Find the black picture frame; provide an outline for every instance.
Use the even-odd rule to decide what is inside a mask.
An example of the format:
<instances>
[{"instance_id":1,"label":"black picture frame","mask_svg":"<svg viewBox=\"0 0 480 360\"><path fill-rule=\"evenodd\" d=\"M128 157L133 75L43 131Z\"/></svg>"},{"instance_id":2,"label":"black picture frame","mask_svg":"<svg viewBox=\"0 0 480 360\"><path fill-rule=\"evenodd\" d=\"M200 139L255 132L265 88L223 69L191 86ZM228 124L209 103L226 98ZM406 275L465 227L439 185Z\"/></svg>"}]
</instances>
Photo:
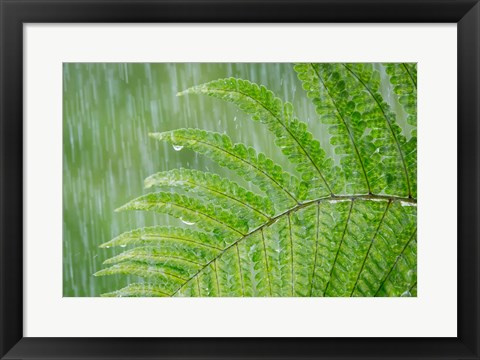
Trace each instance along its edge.
<instances>
[{"instance_id":1,"label":"black picture frame","mask_svg":"<svg viewBox=\"0 0 480 360\"><path fill-rule=\"evenodd\" d=\"M479 251L479 178L480 26L480 5L478 0L258 0L137 0L0 0L1 30L0 163L0 358L5 359L202 359L230 358L241 359L291 359L318 358L346 359L367 358L390 359L479 359L479 306L480 302ZM201 22L271 22L408 23L458 23L458 289L450 289L458 293L458 336L454 338L193 338L28 338L23 336L23 118L23 23L97 23Z\"/></svg>"}]
</instances>

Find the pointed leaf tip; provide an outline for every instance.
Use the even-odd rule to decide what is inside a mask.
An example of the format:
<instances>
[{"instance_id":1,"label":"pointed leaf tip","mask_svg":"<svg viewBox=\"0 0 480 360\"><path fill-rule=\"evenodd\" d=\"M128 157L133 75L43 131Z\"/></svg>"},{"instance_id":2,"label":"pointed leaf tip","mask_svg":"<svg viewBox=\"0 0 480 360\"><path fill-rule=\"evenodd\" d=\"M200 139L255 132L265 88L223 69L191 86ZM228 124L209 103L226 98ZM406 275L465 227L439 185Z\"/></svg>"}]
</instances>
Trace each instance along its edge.
<instances>
[{"instance_id":1,"label":"pointed leaf tip","mask_svg":"<svg viewBox=\"0 0 480 360\"><path fill-rule=\"evenodd\" d=\"M130 201L129 203L123 205L115 209L114 212L119 213L117 212L121 212L127 210L128 210L128 206L130 205Z\"/></svg>"}]
</instances>

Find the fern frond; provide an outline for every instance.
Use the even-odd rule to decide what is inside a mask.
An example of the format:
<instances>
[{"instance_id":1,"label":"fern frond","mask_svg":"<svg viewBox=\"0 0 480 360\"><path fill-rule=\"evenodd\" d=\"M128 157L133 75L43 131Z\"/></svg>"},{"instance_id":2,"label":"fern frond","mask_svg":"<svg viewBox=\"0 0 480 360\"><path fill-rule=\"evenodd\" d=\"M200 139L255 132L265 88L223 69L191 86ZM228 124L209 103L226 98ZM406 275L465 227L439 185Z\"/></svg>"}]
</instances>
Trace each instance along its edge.
<instances>
[{"instance_id":1,"label":"fern frond","mask_svg":"<svg viewBox=\"0 0 480 360\"><path fill-rule=\"evenodd\" d=\"M403 256L405 243L416 227L416 208L414 204L391 198L351 199L344 197L333 200L325 199L309 203L282 214L271 222L237 240L216 257L204 265L202 269L187 281L172 295L177 296L199 296L202 292L201 278L204 271L213 272L218 282L215 293L224 296L369 296L383 293L377 288L389 286L388 278L396 276L396 271L387 269L399 256ZM386 259L379 260L380 254L386 249ZM411 284L404 281L403 293Z\"/></svg>"},{"instance_id":2,"label":"fern frond","mask_svg":"<svg viewBox=\"0 0 480 360\"><path fill-rule=\"evenodd\" d=\"M196 225L201 228L208 230L214 229L213 232L218 235L228 237L242 235L248 233L248 225L246 221L238 218L227 212L211 204L206 204L197 199L174 193L160 192L143 195L133 200L119 208L115 211L135 210L154 211L160 213L165 213L180 219L188 225Z\"/></svg>"},{"instance_id":3,"label":"fern frond","mask_svg":"<svg viewBox=\"0 0 480 360\"><path fill-rule=\"evenodd\" d=\"M339 249L344 240L347 226L351 216L353 205L353 201L333 202L324 201L318 204L318 217L316 222L315 251L311 265L308 269L312 268L311 282L310 287L306 289L308 296L313 296L320 297L325 296L325 290L329 283L339 253Z\"/></svg>"},{"instance_id":4,"label":"fern frond","mask_svg":"<svg viewBox=\"0 0 480 360\"><path fill-rule=\"evenodd\" d=\"M386 73L388 74L390 83L392 84L394 93L398 96L398 100L407 114L409 114L407 120L409 124L415 127L417 126L417 89L416 68L416 64L394 63L385 63Z\"/></svg>"},{"instance_id":5,"label":"fern frond","mask_svg":"<svg viewBox=\"0 0 480 360\"><path fill-rule=\"evenodd\" d=\"M204 199L208 202L213 203L227 210L234 211L240 217L247 220L251 227L256 226L269 219L273 214L273 205L269 199L255 194L245 189L234 182L214 174L188 169L175 169L170 171L160 172L150 176L145 181L145 188L149 188L153 186L162 187L173 187L194 193Z\"/></svg>"},{"instance_id":6,"label":"fern frond","mask_svg":"<svg viewBox=\"0 0 480 360\"><path fill-rule=\"evenodd\" d=\"M297 64L294 68L298 75L299 80L302 81L303 87L306 92L308 97L312 99L321 122L329 126L329 132L332 136L330 141L333 146L337 155L340 155L342 167L346 183L346 193L363 194L372 192L370 185L361 150L362 150L359 139L355 136L353 122L358 122L361 114L355 110L355 103L345 90L345 83L337 71L328 71L331 69L322 69L319 64Z\"/></svg>"},{"instance_id":7,"label":"fern frond","mask_svg":"<svg viewBox=\"0 0 480 360\"><path fill-rule=\"evenodd\" d=\"M244 145L240 143L234 144L227 135L195 129L180 129L168 132L151 134L152 137L158 140L166 141L176 146L185 146L212 159L220 165L234 171L246 180L251 182L256 185L267 194L277 210L282 210L297 203L305 190L298 179L292 175L287 173L278 165L261 153L257 154L253 148L248 148Z\"/></svg>"},{"instance_id":8,"label":"fern frond","mask_svg":"<svg viewBox=\"0 0 480 360\"><path fill-rule=\"evenodd\" d=\"M151 264L163 263L169 261L183 263L189 263L199 266L203 265L199 261L207 262L211 259L204 259L197 257L193 258L186 253L182 253L172 254L171 252L165 253L164 249L155 247L137 247L122 253L106 260L103 264L109 265L119 263L126 261L132 261L143 262Z\"/></svg>"},{"instance_id":9,"label":"fern frond","mask_svg":"<svg viewBox=\"0 0 480 360\"><path fill-rule=\"evenodd\" d=\"M402 131L388 105L383 99L379 92L380 82L380 76L378 72L374 70L372 64L344 64L344 66L366 90L373 101L370 101L371 107L368 112L363 113L368 115L365 119L368 126L373 127L370 135L374 143L381 151L384 157L381 162L388 174L390 170L399 175L395 178L392 174L386 177L386 186L383 191L389 194L399 194L411 197L413 193L411 179L414 176L405 159L405 149L406 139ZM398 168L403 169L403 174L397 170ZM399 178L402 174L403 179ZM385 136L384 140L381 136Z\"/></svg>"},{"instance_id":10,"label":"fern frond","mask_svg":"<svg viewBox=\"0 0 480 360\"><path fill-rule=\"evenodd\" d=\"M356 284L352 292L352 296L374 296L383 281L386 277L391 266L407 244L412 240L412 236L416 233L416 207L404 206L398 202L393 202L389 207L384 219L371 243L364 260L363 266L357 277Z\"/></svg>"},{"instance_id":11,"label":"fern frond","mask_svg":"<svg viewBox=\"0 0 480 360\"><path fill-rule=\"evenodd\" d=\"M243 296L254 297L259 297L272 296L272 287L268 262L268 257L266 251L265 243L261 232L257 232L239 242L237 247L240 260L240 267L242 276L243 288Z\"/></svg>"},{"instance_id":12,"label":"fern frond","mask_svg":"<svg viewBox=\"0 0 480 360\"><path fill-rule=\"evenodd\" d=\"M157 254L154 248L136 248L123 253L104 262L105 265L114 265L109 269L116 269L125 265L134 264L136 268L140 269L145 266L150 271L161 272L167 275L181 279L187 279L196 274L202 265L198 263L180 258L169 256L165 257ZM103 275L99 271L96 276ZM108 268L104 270L108 272ZM149 275L141 275L144 276L151 276Z\"/></svg>"},{"instance_id":13,"label":"fern frond","mask_svg":"<svg viewBox=\"0 0 480 360\"><path fill-rule=\"evenodd\" d=\"M389 296L416 296L417 275L416 268L417 251L416 232L415 232L410 239L406 246L397 257L390 271L378 290L375 295L380 297ZM414 288L415 295L411 294Z\"/></svg>"},{"instance_id":14,"label":"fern frond","mask_svg":"<svg viewBox=\"0 0 480 360\"><path fill-rule=\"evenodd\" d=\"M298 120L293 114L293 106L289 103L284 103L271 91L266 88L242 79L229 78L221 79L190 88L177 95L194 94L205 94L234 104L247 114L251 115L253 119L267 125L268 129L275 135L275 143L288 158L293 163L297 165L297 171L302 175L302 179L309 184L309 191L308 198L313 199L340 192L344 187L334 172L333 161L326 157L325 151L321 148L319 143L308 130L306 123Z\"/></svg>"},{"instance_id":15,"label":"fern frond","mask_svg":"<svg viewBox=\"0 0 480 360\"><path fill-rule=\"evenodd\" d=\"M185 283L186 279L188 279L188 275L180 272L172 266L152 265L140 262L130 261L132 262L124 262L99 271L94 274L94 276L116 275L120 274L127 275L133 275L151 279L160 288L163 293L171 294L173 292Z\"/></svg>"},{"instance_id":16,"label":"fern frond","mask_svg":"<svg viewBox=\"0 0 480 360\"><path fill-rule=\"evenodd\" d=\"M309 97L313 99L322 122L330 125L330 132L333 136L331 142L336 148L336 153L342 156L342 167L345 172L348 193L384 193L402 196L412 196L413 192L411 180L413 176L407 164L404 146L406 140L388 106L383 100L378 90L380 85L380 76L371 64L301 64L296 66L299 77L303 82ZM403 168L403 173L397 170Z\"/></svg>"},{"instance_id":17,"label":"fern frond","mask_svg":"<svg viewBox=\"0 0 480 360\"><path fill-rule=\"evenodd\" d=\"M155 245L163 248L168 247L168 250L175 252L176 245L182 247L177 251L186 251L187 247L192 248L194 252L209 250L210 251L221 250L225 243L222 238L216 235L201 232L184 228L163 226L152 226L133 230L122 234L107 242L100 245L101 248L107 248L119 246L124 247L132 245L138 245L142 246L151 245ZM175 247L169 248L168 243L174 243Z\"/></svg>"},{"instance_id":18,"label":"fern frond","mask_svg":"<svg viewBox=\"0 0 480 360\"><path fill-rule=\"evenodd\" d=\"M416 64L396 63L389 63L385 65L390 82L393 86L393 90L406 113L408 114L407 121L413 128L410 133L410 139L402 144L402 148L405 155L405 161L410 175L411 189L412 197L416 198L417 194L417 128L417 77Z\"/></svg>"}]
</instances>

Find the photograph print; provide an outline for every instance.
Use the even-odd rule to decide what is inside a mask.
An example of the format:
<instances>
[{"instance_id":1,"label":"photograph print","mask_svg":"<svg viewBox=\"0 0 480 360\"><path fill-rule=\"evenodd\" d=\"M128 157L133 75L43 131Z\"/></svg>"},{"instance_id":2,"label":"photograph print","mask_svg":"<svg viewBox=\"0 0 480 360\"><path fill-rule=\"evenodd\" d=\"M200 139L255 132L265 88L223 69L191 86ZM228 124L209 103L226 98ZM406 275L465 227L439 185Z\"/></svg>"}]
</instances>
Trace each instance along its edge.
<instances>
[{"instance_id":1,"label":"photograph print","mask_svg":"<svg viewBox=\"0 0 480 360\"><path fill-rule=\"evenodd\" d=\"M417 297L417 67L414 63L63 63L63 297Z\"/></svg>"}]
</instances>

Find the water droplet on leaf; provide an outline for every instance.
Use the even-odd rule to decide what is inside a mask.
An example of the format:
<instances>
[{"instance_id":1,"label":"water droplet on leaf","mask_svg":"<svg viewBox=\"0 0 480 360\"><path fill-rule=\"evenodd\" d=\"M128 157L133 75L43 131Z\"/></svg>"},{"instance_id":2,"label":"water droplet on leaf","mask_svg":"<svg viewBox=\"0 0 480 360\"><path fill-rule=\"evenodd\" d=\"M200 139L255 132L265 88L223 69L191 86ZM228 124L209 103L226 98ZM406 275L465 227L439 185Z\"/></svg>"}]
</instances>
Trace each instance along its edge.
<instances>
[{"instance_id":1,"label":"water droplet on leaf","mask_svg":"<svg viewBox=\"0 0 480 360\"><path fill-rule=\"evenodd\" d=\"M184 224L189 225L190 225L190 226L195 224L195 222L193 222L187 221L181 218L180 219Z\"/></svg>"}]
</instances>

